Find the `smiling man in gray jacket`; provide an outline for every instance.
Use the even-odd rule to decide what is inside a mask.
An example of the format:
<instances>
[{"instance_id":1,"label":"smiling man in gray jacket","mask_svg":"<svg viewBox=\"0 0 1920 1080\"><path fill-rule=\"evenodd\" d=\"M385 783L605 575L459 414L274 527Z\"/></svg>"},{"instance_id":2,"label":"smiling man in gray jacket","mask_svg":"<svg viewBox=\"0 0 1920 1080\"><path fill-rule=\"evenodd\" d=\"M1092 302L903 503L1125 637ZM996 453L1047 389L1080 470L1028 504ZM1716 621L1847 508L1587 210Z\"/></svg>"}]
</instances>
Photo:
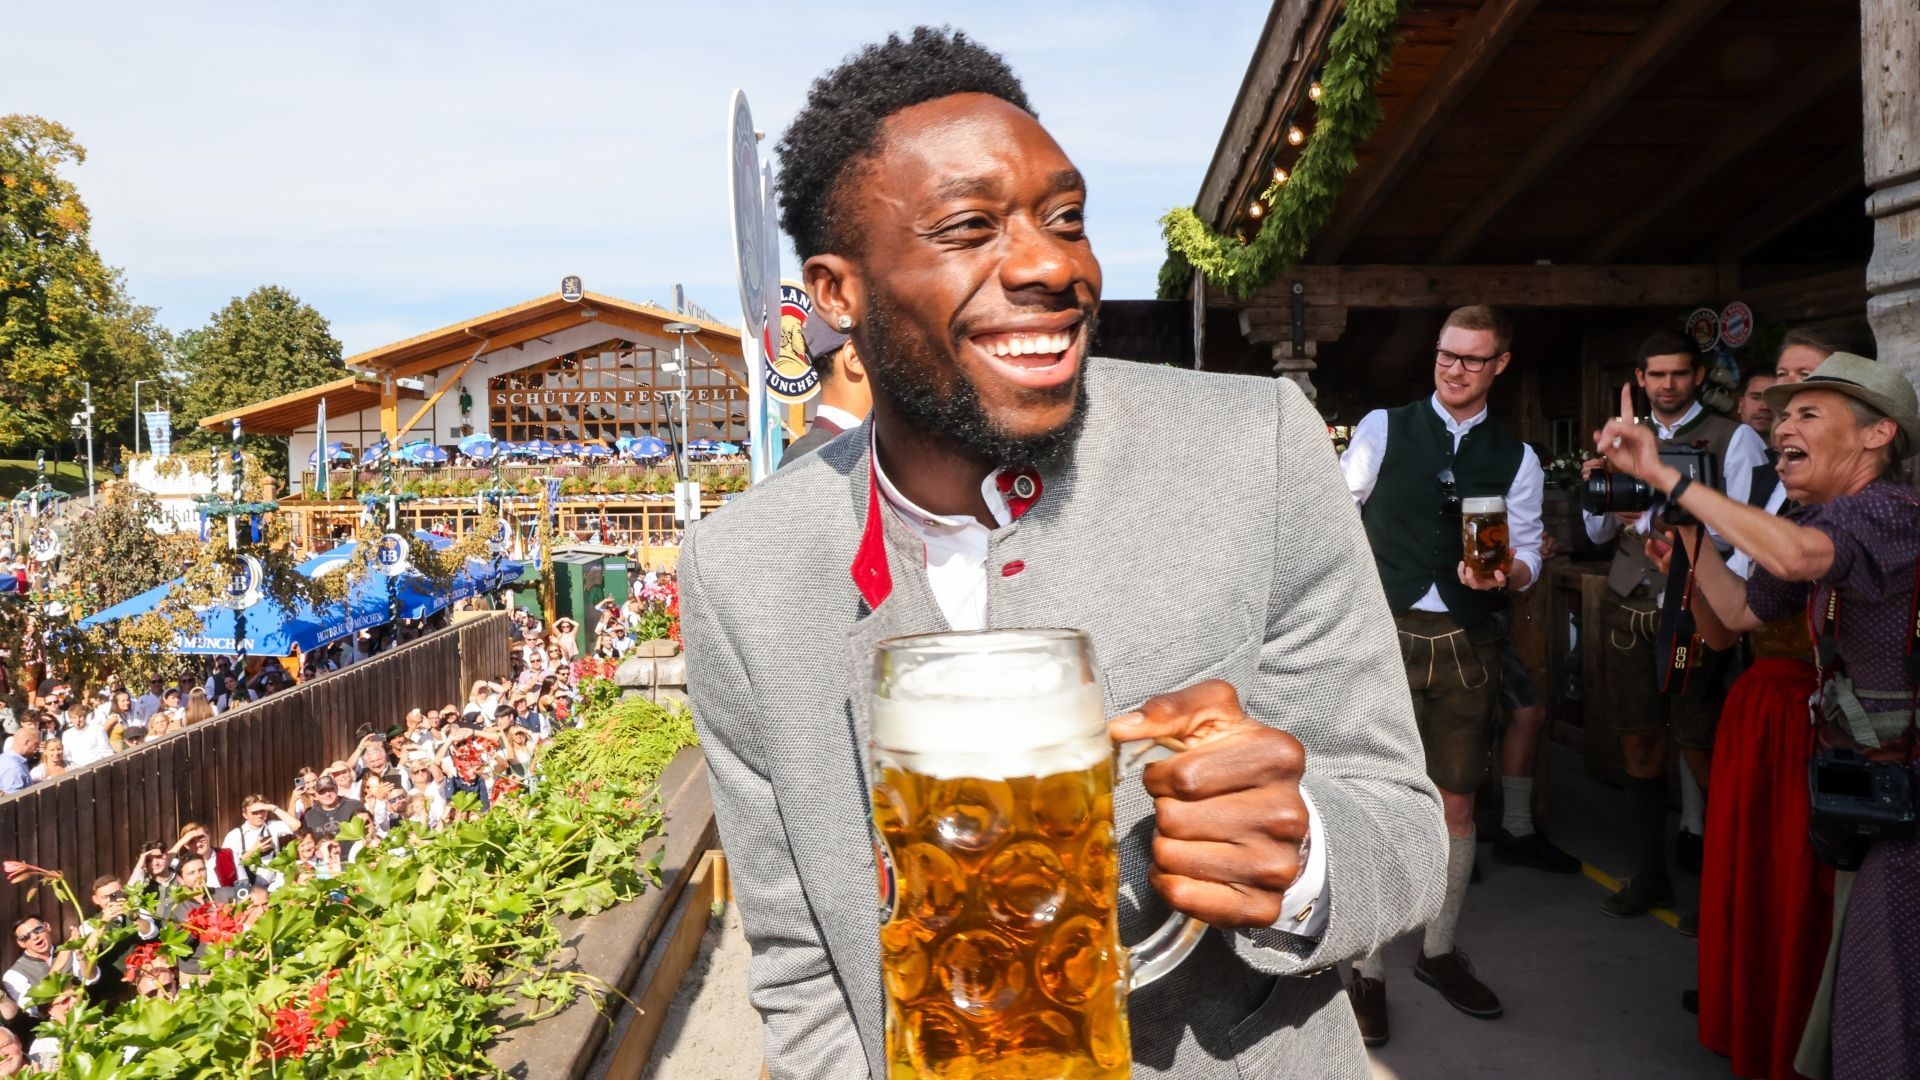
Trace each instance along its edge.
<instances>
[{"instance_id":1,"label":"smiling man in gray jacket","mask_svg":"<svg viewBox=\"0 0 1920 1080\"><path fill-rule=\"evenodd\" d=\"M680 563L691 694L752 958L750 984L773 1077L887 1076L878 932L883 914L865 777L867 686L875 644L899 634L984 627L1071 626L1091 634L1114 737L1175 739L1188 749L1119 780L1113 797L1121 860L1119 926L1135 942L1177 909L1214 927L1183 966L1130 1000L1135 1076L1363 1078L1369 1067L1333 964L1367 952L1432 915L1441 897L1446 846L1437 795L1425 775L1389 612L1321 420L1291 382L1201 375L1087 357L1102 280L1084 228L1085 185L1000 58L957 34L924 29L865 50L820 80L781 143L782 224L795 240L818 314L852 335L875 385L874 416L690 530ZM1202 465L1167 469L1170 445Z\"/></svg>"}]
</instances>

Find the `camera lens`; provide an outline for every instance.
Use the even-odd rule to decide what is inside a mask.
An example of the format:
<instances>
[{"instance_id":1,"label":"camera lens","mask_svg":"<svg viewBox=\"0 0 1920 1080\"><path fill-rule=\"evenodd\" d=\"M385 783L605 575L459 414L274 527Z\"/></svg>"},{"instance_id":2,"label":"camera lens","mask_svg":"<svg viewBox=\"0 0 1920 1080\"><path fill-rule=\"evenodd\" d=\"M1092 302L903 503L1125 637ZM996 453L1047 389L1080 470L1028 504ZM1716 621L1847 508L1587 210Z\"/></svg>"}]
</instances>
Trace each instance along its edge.
<instances>
[{"instance_id":1,"label":"camera lens","mask_svg":"<svg viewBox=\"0 0 1920 1080\"><path fill-rule=\"evenodd\" d=\"M1638 513L1646 510L1653 504L1655 493L1651 486L1628 474L1604 472L1595 473L1585 478L1580 488L1580 503L1583 511L1596 515L1610 513Z\"/></svg>"}]
</instances>

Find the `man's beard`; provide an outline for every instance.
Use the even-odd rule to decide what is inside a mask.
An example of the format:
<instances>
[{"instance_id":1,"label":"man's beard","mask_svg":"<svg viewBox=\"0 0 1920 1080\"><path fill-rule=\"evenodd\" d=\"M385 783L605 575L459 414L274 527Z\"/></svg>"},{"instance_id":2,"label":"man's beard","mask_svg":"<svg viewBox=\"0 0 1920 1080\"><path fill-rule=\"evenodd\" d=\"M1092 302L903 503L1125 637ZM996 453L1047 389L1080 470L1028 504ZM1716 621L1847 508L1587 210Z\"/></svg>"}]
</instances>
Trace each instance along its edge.
<instances>
[{"instance_id":1,"label":"man's beard","mask_svg":"<svg viewBox=\"0 0 1920 1080\"><path fill-rule=\"evenodd\" d=\"M904 328L891 295L876 286L871 290L859 354L878 394L884 396L903 420L917 430L951 444L961 453L1009 470L1046 470L1063 460L1073 447L1084 424L1088 398L1084 367L1072 382L1042 393L1057 397L1074 394L1074 403L1068 419L1055 430L1022 436L1007 431L986 411L969 376L956 365L951 370L953 386L944 392L932 378L940 362L931 343ZM1094 314L1085 313L1086 340L1092 340ZM965 343L957 337L949 343L956 356Z\"/></svg>"}]
</instances>

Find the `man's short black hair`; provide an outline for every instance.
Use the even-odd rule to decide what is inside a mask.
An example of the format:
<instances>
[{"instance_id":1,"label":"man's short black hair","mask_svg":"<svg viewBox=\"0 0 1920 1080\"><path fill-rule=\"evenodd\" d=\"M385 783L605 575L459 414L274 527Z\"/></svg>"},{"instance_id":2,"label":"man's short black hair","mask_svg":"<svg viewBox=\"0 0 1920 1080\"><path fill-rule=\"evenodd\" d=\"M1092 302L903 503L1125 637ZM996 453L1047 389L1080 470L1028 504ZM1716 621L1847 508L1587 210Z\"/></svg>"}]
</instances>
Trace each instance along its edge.
<instances>
[{"instance_id":1,"label":"man's short black hair","mask_svg":"<svg viewBox=\"0 0 1920 1080\"><path fill-rule=\"evenodd\" d=\"M1743 374L1738 386L1739 393L1743 396L1747 393L1753 380L1759 378L1774 379L1776 374L1773 369L1766 367L1756 367L1747 369Z\"/></svg>"},{"instance_id":2,"label":"man's short black hair","mask_svg":"<svg viewBox=\"0 0 1920 1080\"><path fill-rule=\"evenodd\" d=\"M804 106L778 143L780 224L792 239L802 261L825 251L855 252L860 241L856 230L837 205L836 193L851 172L849 166L876 153L883 121L902 109L955 94L980 93L995 96L1033 115L1022 84L1002 58L956 30L917 26L907 41L893 34L882 44L867 46L812 84Z\"/></svg>"},{"instance_id":3,"label":"man's short black hair","mask_svg":"<svg viewBox=\"0 0 1920 1080\"><path fill-rule=\"evenodd\" d=\"M829 349L824 349L810 358L810 364L818 379L822 381L832 378L837 367L840 352L845 347L844 343Z\"/></svg>"},{"instance_id":4,"label":"man's short black hair","mask_svg":"<svg viewBox=\"0 0 1920 1080\"><path fill-rule=\"evenodd\" d=\"M1664 330L1652 334L1641 343L1636 355L1636 368L1643 372L1647 370L1648 362L1653 356L1680 355L1688 357L1693 368L1698 369L1706 366L1705 358L1691 338L1674 331Z\"/></svg>"}]
</instances>

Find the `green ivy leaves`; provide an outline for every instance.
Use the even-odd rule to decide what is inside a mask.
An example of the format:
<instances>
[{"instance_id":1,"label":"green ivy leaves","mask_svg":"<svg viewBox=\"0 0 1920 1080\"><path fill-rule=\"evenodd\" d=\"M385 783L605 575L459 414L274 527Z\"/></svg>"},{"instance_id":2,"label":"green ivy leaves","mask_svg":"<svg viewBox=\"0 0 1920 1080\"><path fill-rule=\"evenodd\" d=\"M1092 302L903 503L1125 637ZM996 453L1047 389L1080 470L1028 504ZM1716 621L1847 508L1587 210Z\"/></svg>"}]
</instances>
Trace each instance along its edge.
<instances>
[{"instance_id":1,"label":"green ivy leaves","mask_svg":"<svg viewBox=\"0 0 1920 1080\"><path fill-rule=\"evenodd\" d=\"M1374 90L1391 59L1394 29L1403 0L1347 0L1343 21L1329 37L1327 61L1321 79L1323 90L1310 140L1285 184L1270 184L1259 197L1270 208L1250 243L1215 231L1188 206L1171 210L1160 220L1170 254L1159 275L1160 298L1176 299L1185 293L1192 269L1201 271L1209 283L1242 300L1301 260L1329 216L1340 188L1357 164L1356 148L1371 134L1383 115Z\"/></svg>"}]
</instances>

